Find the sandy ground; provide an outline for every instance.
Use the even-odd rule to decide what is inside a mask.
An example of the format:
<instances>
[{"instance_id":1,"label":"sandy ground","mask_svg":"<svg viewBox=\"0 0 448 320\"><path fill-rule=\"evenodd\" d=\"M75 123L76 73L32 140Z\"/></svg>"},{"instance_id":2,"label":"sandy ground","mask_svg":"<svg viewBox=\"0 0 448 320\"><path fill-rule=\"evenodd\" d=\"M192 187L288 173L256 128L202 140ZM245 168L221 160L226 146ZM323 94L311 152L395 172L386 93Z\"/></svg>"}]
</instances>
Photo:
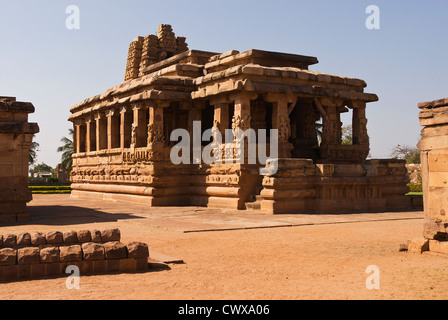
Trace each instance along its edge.
<instances>
[{"instance_id":1,"label":"sandy ground","mask_svg":"<svg viewBox=\"0 0 448 320\"><path fill-rule=\"evenodd\" d=\"M208 213L202 209L200 214L194 216L182 227L182 222L174 221L170 227L169 216L157 215L162 212L182 213L182 208L155 209L129 204L73 200L66 195L36 195L28 208L33 217L28 225L1 227L0 234L26 231L75 230L112 227L120 227L123 242L138 241L146 242L152 251L182 259L185 264L169 264L168 268L151 270L146 273L81 276L79 290L68 290L65 284L66 278L25 281L0 284L0 300L9 299L188 299L221 300L225 299L284 300L321 299L448 299L448 258L427 254L415 255L397 251L400 245L410 239L422 237L423 213L416 213L414 218L408 218L406 214L396 213L395 219L387 221L357 221L352 214L348 223L315 224L286 227L206 232L185 232L188 228L193 229L194 219L201 224L206 216L217 215L213 223L218 225L221 216L212 210ZM371 265L378 266L380 273L380 290L370 290L366 288L366 268ZM232 216L232 221L238 220L242 213ZM228 217L231 213L220 213ZM82 209L76 206L83 206L89 209Z\"/></svg>"}]
</instances>

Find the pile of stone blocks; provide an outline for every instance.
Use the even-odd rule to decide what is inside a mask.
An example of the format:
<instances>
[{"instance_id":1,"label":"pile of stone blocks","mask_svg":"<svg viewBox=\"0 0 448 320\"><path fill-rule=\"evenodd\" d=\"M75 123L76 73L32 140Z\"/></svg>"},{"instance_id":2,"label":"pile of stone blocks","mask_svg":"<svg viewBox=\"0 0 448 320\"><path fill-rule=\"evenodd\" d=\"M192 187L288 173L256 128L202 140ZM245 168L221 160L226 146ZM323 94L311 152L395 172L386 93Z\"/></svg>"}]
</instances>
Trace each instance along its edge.
<instances>
[{"instance_id":1,"label":"pile of stone blocks","mask_svg":"<svg viewBox=\"0 0 448 320\"><path fill-rule=\"evenodd\" d=\"M120 229L106 229L104 230L86 230L61 232L57 231L44 233L39 232L14 234L0 235L0 281L11 281L31 279L37 279L49 277L68 276L65 272L68 266L78 266L81 275L121 272L133 272L144 271L148 269L149 250L145 243L133 242L126 245L120 242L121 234Z\"/></svg>"}]
</instances>

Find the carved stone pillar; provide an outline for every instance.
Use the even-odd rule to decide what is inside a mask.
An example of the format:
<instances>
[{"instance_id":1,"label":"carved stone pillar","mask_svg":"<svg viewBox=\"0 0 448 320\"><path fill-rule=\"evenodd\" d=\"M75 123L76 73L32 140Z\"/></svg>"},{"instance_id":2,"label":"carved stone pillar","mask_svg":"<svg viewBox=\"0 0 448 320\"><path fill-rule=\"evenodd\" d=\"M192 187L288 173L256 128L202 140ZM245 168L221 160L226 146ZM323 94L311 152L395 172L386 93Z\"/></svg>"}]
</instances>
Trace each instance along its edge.
<instances>
[{"instance_id":1,"label":"carved stone pillar","mask_svg":"<svg viewBox=\"0 0 448 320\"><path fill-rule=\"evenodd\" d=\"M159 147L163 147L165 142L164 125L163 109L169 106L170 102L161 102L151 101L148 103L149 117L149 122L147 125L147 144L148 148L154 149ZM167 136L168 140L169 138L170 132Z\"/></svg>"},{"instance_id":2,"label":"carved stone pillar","mask_svg":"<svg viewBox=\"0 0 448 320\"><path fill-rule=\"evenodd\" d=\"M118 113L115 109L111 109L106 112L107 124L107 147L108 149L112 149L120 147L120 136L119 131L120 129Z\"/></svg>"},{"instance_id":3,"label":"carved stone pillar","mask_svg":"<svg viewBox=\"0 0 448 320\"><path fill-rule=\"evenodd\" d=\"M96 121L90 117L86 120L86 152L89 152L96 151Z\"/></svg>"},{"instance_id":4,"label":"carved stone pillar","mask_svg":"<svg viewBox=\"0 0 448 320\"><path fill-rule=\"evenodd\" d=\"M353 113L353 144L360 145L369 145L369 137L367 133L366 105L366 103L361 101L352 101Z\"/></svg>"},{"instance_id":5,"label":"carved stone pillar","mask_svg":"<svg viewBox=\"0 0 448 320\"><path fill-rule=\"evenodd\" d=\"M239 129L243 133L250 129L251 121L251 100L255 100L258 96L257 94L244 92L239 92L236 96L234 102L234 115L232 121L232 129L234 133L235 137L234 142L235 140L234 153L235 159L240 161L248 158L249 154L249 141L245 138L247 135L243 136L244 141L240 141L237 135ZM243 155L239 147L241 142L244 142L244 153ZM252 157L258 157L255 153ZM253 143L257 143L254 140ZM256 146L255 151L256 153Z\"/></svg>"},{"instance_id":6,"label":"carved stone pillar","mask_svg":"<svg viewBox=\"0 0 448 320\"><path fill-rule=\"evenodd\" d=\"M272 125L274 129L278 129L278 158L290 158L293 149L293 145L288 141L291 136L291 127L289 115L288 104L288 97L285 95L267 94L266 101L273 103Z\"/></svg>"},{"instance_id":7,"label":"carved stone pillar","mask_svg":"<svg viewBox=\"0 0 448 320\"><path fill-rule=\"evenodd\" d=\"M80 129L81 125L82 122L79 120L75 120L74 123L74 152L76 153L80 153L81 147L80 149L80 145L81 127Z\"/></svg>"},{"instance_id":8,"label":"carved stone pillar","mask_svg":"<svg viewBox=\"0 0 448 320\"><path fill-rule=\"evenodd\" d=\"M120 108L120 146L123 150L125 148L129 148L131 144L132 127L133 121L133 110L128 106L124 106Z\"/></svg>"},{"instance_id":9,"label":"carved stone pillar","mask_svg":"<svg viewBox=\"0 0 448 320\"><path fill-rule=\"evenodd\" d=\"M107 120L104 113L100 112L95 115L96 127L96 149L97 151L107 149Z\"/></svg>"},{"instance_id":10,"label":"carved stone pillar","mask_svg":"<svg viewBox=\"0 0 448 320\"><path fill-rule=\"evenodd\" d=\"M229 104L227 103L220 103L216 105L215 104L214 115L214 126L218 129L222 136L222 137L224 141L225 134L225 130L230 128L229 117Z\"/></svg>"},{"instance_id":11,"label":"carved stone pillar","mask_svg":"<svg viewBox=\"0 0 448 320\"><path fill-rule=\"evenodd\" d=\"M131 141L131 147L139 148L147 146L147 135L148 117L148 113L146 107L142 102L133 106L134 117L134 121L132 126Z\"/></svg>"}]
</instances>

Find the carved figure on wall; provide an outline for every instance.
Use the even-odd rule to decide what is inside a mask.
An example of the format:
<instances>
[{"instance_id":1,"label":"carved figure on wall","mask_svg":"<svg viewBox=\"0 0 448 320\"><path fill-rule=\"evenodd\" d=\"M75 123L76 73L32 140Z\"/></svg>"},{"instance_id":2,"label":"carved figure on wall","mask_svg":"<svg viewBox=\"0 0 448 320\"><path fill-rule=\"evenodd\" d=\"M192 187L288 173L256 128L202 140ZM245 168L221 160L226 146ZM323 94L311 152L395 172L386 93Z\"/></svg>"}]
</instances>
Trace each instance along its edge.
<instances>
[{"instance_id":1,"label":"carved figure on wall","mask_svg":"<svg viewBox=\"0 0 448 320\"><path fill-rule=\"evenodd\" d=\"M291 127L290 122L288 117L288 119L284 116L280 116L279 123L279 141L288 141L291 135Z\"/></svg>"},{"instance_id":2,"label":"carved figure on wall","mask_svg":"<svg viewBox=\"0 0 448 320\"><path fill-rule=\"evenodd\" d=\"M137 141L137 126L136 124L132 124L131 133L131 148L135 148Z\"/></svg>"}]
</instances>

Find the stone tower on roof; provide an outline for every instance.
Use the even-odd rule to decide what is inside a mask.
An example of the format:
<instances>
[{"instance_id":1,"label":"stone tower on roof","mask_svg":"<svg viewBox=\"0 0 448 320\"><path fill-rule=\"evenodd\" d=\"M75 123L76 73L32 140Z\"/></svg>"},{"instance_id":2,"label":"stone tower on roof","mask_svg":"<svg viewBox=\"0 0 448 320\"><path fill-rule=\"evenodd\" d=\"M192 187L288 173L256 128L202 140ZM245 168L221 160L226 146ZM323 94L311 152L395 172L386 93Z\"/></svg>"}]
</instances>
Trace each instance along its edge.
<instances>
[{"instance_id":1,"label":"stone tower on roof","mask_svg":"<svg viewBox=\"0 0 448 320\"><path fill-rule=\"evenodd\" d=\"M167 24L159 24L157 35L148 35L144 37L138 37L132 41L129 48L124 81L138 78L143 75L144 68L150 65L161 61L165 59L183 52L188 51L188 47L185 37L176 37L172 29L172 26Z\"/></svg>"}]
</instances>

